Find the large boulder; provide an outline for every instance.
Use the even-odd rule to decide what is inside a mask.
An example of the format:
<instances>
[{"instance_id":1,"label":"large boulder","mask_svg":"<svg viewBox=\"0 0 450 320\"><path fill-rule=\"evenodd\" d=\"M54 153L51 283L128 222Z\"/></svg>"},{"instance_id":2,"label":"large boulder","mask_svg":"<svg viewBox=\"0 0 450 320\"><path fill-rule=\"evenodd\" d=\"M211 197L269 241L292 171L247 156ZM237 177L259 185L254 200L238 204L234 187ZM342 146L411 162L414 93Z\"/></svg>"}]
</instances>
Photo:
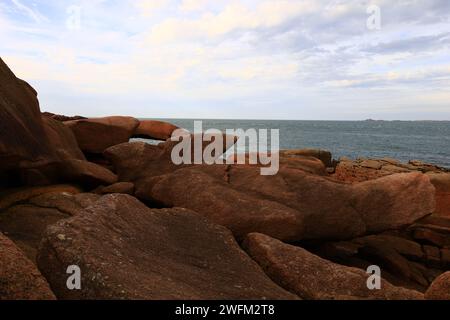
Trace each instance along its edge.
<instances>
[{"instance_id":1,"label":"large boulder","mask_svg":"<svg viewBox=\"0 0 450 320\"><path fill-rule=\"evenodd\" d=\"M325 150L317 149L296 149L292 150L284 150L280 151L281 156L286 157L298 158L307 157L312 157L321 160L324 165L328 168L333 166L332 156L331 152Z\"/></svg>"},{"instance_id":2,"label":"large boulder","mask_svg":"<svg viewBox=\"0 0 450 320\"><path fill-rule=\"evenodd\" d=\"M360 213L366 225L369 232L374 233L390 229L397 229L409 225L423 217L434 212L436 204L435 199L435 189L426 175L416 172L411 173L397 174L388 176L378 179L361 183L354 186L354 206Z\"/></svg>"},{"instance_id":3,"label":"large boulder","mask_svg":"<svg viewBox=\"0 0 450 320\"><path fill-rule=\"evenodd\" d=\"M133 142L120 144L107 149L103 154L112 164L119 177L120 181L134 182L143 178L147 178L171 172L184 167L191 166L194 161L193 150L191 150L191 164L182 163L180 164L175 164L172 158L172 153L182 156L182 150L177 154L173 149L182 141L188 141L192 148L195 144L195 139L202 138L202 151L206 149L210 143L208 139L214 140L214 135L184 133L184 134L174 137L164 142L157 145L151 145L144 142ZM218 159L229 149L236 143L238 137L222 134L222 140L223 144L214 156L214 159ZM206 141L203 141L204 137Z\"/></svg>"},{"instance_id":4,"label":"large boulder","mask_svg":"<svg viewBox=\"0 0 450 320\"><path fill-rule=\"evenodd\" d=\"M46 135L52 146L56 151L60 159L69 159L86 160L85 156L80 149L74 136L71 130L66 126L60 122L49 117L42 116L44 128Z\"/></svg>"},{"instance_id":5,"label":"large boulder","mask_svg":"<svg viewBox=\"0 0 450 320\"><path fill-rule=\"evenodd\" d=\"M265 235L253 233L248 235L244 242L243 246L249 254L277 284L305 299L323 299L327 300L332 299L342 300L353 299L375 299L388 300L423 299L423 295L416 291L394 286L381 278L381 290L369 290L368 285L369 274L360 269L342 266L323 259L299 247L286 244Z\"/></svg>"},{"instance_id":6,"label":"large boulder","mask_svg":"<svg viewBox=\"0 0 450 320\"><path fill-rule=\"evenodd\" d=\"M15 171L32 163L50 161L57 158L55 153L48 139L45 138L46 134L41 117L36 91L29 85L15 76L4 62L0 58L0 176L3 183L7 177L14 179Z\"/></svg>"},{"instance_id":7,"label":"large boulder","mask_svg":"<svg viewBox=\"0 0 450 320\"><path fill-rule=\"evenodd\" d=\"M434 211L434 188L425 175L417 173L395 175L385 178L354 185L340 184L322 177L306 173L302 170L281 167L277 176L261 176L259 168L252 166L226 166L218 165L185 167L169 173L140 179L136 183L136 195L144 200L168 207L179 206L194 210L215 222L231 229L239 239L251 232L261 232L282 240L291 241L306 239L349 239L368 233L400 228L409 225Z\"/></svg>"},{"instance_id":8,"label":"large boulder","mask_svg":"<svg viewBox=\"0 0 450 320\"><path fill-rule=\"evenodd\" d=\"M26 255L30 260L34 261L39 245L45 233L47 227L54 224L62 219L66 219L77 214L84 208L89 206L100 197L92 194L81 194L74 190L53 187L53 189L47 188L48 192L40 194L35 193L33 196L25 198L19 196L26 194L24 191L16 193L17 200L22 200L0 210L0 231L7 235Z\"/></svg>"},{"instance_id":9,"label":"large boulder","mask_svg":"<svg viewBox=\"0 0 450 320\"><path fill-rule=\"evenodd\" d=\"M132 137L136 129L139 125L139 121L136 119L131 117L111 116L112 117L85 119L69 121L63 123L72 130L75 136L79 146L83 152L87 153L100 154L109 147L126 142Z\"/></svg>"},{"instance_id":10,"label":"large boulder","mask_svg":"<svg viewBox=\"0 0 450 320\"><path fill-rule=\"evenodd\" d=\"M432 284L425 294L425 298L431 300L450 300L450 272L446 272L437 278Z\"/></svg>"},{"instance_id":11,"label":"large boulder","mask_svg":"<svg viewBox=\"0 0 450 320\"><path fill-rule=\"evenodd\" d=\"M0 300L54 300L55 296L50 289L47 282L33 263L25 257L23 253L18 249L12 241L0 233Z\"/></svg>"},{"instance_id":12,"label":"large boulder","mask_svg":"<svg viewBox=\"0 0 450 320\"><path fill-rule=\"evenodd\" d=\"M92 188L96 187L100 185L108 185L113 184L117 182L117 175L112 172L106 168L94 163L86 161L71 159L63 162L61 167L60 174L62 179L68 181L73 181L78 183L88 188Z\"/></svg>"},{"instance_id":13,"label":"large boulder","mask_svg":"<svg viewBox=\"0 0 450 320\"><path fill-rule=\"evenodd\" d=\"M116 194L102 197L90 207L86 208L85 212L48 228L48 233L42 244L38 259L39 268L47 278L58 298L67 299L296 299L295 295L289 293L274 284L262 271L240 248L229 231L223 227L215 225L189 210L177 208L157 210L148 208L133 197ZM81 290L68 290L65 284L67 279L66 268L71 265L79 265L81 272Z\"/></svg>"},{"instance_id":14,"label":"large boulder","mask_svg":"<svg viewBox=\"0 0 450 320\"><path fill-rule=\"evenodd\" d=\"M152 120L141 120L133 135L133 137L137 138L141 138L157 140L166 140L170 138L175 130L179 129L178 127L170 123L162 121Z\"/></svg>"},{"instance_id":15,"label":"large boulder","mask_svg":"<svg viewBox=\"0 0 450 320\"><path fill-rule=\"evenodd\" d=\"M428 175L432 183L436 189L436 209L435 213L438 215L450 217L450 173L429 173Z\"/></svg>"},{"instance_id":16,"label":"large boulder","mask_svg":"<svg viewBox=\"0 0 450 320\"><path fill-rule=\"evenodd\" d=\"M75 182L97 186L99 181L104 184L114 180L111 173L107 173L96 168L87 162L77 143L73 133L67 127L50 117L41 115L36 91L25 82L15 77L0 58L0 188L5 187L35 186L66 182ZM97 141L96 135L90 137L90 141ZM139 121L135 120L133 126L137 126Z\"/></svg>"}]
</instances>

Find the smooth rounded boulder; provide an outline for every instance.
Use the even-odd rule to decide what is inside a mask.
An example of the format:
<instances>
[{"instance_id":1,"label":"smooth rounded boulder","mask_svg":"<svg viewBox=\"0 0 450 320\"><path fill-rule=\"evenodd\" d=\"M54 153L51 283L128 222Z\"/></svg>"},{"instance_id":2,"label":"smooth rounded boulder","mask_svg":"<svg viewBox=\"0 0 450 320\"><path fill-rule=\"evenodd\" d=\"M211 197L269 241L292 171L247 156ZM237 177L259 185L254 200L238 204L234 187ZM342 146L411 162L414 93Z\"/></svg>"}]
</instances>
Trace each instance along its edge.
<instances>
[{"instance_id":1,"label":"smooth rounded boulder","mask_svg":"<svg viewBox=\"0 0 450 320\"><path fill-rule=\"evenodd\" d=\"M368 284L370 275L363 270L339 265L323 259L299 247L285 244L280 241L262 234L253 233L248 235L242 245L248 253L276 283L302 298L310 300L349 300L360 299L393 300L418 300L423 299L423 294L412 290L394 286L383 279L380 279L380 290L370 290Z\"/></svg>"},{"instance_id":2,"label":"smooth rounded boulder","mask_svg":"<svg viewBox=\"0 0 450 320\"><path fill-rule=\"evenodd\" d=\"M170 138L175 130L180 128L168 122L153 120L141 120L132 137L139 138L158 140L162 140L164 141Z\"/></svg>"},{"instance_id":3,"label":"smooth rounded boulder","mask_svg":"<svg viewBox=\"0 0 450 320\"><path fill-rule=\"evenodd\" d=\"M83 152L87 153L100 154L109 147L126 142L132 137L136 129L139 125L139 120L132 117L113 116L109 117L85 119L63 122L67 126L73 131L79 146Z\"/></svg>"},{"instance_id":4,"label":"smooth rounded boulder","mask_svg":"<svg viewBox=\"0 0 450 320\"><path fill-rule=\"evenodd\" d=\"M49 227L47 235L44 239L37 259L39 268L49 281L57 297L61 299L149 299L155 300L182 299L296 299L297 297L274 284L255 263L240 248L229 231L223 227L214 224L191 211L182 208L162 209L150 209L131 196L116 194L105 196L86 209L84 214L80 214ZM66 268L71 265L77 265L81 271L81 290L68 290L66 284L67 279Z\"/></svg>"},{"instance_id":5,"label":"smooth rounded boulder","mask_svg":"<svg viewBox=\"0 0 450 320\"><path fill-rule=\"evenodd\" d=\"M293 168L282 167L276 176L261 176L258 167L241 165L222 166L224 165L209 166L203 165L182 168L165 174L146 176L136 181L136 197L163 206L177 206L191 209L232 230L235 236L240 239L248 233L255 232L263 233L284 241L295 241L307 239L349 239L369 233L401 228L409 225L433 212L435 207L434 188L426 176L418 173L402 174L354 185L343 184Z\"/></svg>"}]
</instances>

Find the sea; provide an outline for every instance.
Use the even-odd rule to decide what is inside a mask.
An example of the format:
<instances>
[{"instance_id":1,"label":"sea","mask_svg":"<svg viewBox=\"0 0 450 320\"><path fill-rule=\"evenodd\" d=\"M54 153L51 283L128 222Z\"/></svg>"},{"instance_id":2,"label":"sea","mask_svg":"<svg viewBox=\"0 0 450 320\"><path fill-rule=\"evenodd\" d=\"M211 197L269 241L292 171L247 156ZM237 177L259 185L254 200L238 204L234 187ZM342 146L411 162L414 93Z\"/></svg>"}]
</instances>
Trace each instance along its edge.
<instances>
[{"instance_id":1,"label":"sea","mask_svg":"<svg viewBox=\"0 0 450 320\"><path fill-rule=\"evenodd\" d=\"M172 123L182 128L193 131L194 127L194 121L202 121L203 130L212 129L218 129L224 131L228 129L278 129L280 149L291 149L314 148L327 150L332 152L334 159L345 157L353 159L362 158L382 158L387 157L397 159L406 162L410 160L418 160L445 167L450 169L450 121L377 121L373 120L361 121L314 121L292 120L239 120L189 119L157 119ZM250 151L254 150L257 146L250 146ZM237 150L241 152L246 150Z\"/></svg>"}]
</instances>

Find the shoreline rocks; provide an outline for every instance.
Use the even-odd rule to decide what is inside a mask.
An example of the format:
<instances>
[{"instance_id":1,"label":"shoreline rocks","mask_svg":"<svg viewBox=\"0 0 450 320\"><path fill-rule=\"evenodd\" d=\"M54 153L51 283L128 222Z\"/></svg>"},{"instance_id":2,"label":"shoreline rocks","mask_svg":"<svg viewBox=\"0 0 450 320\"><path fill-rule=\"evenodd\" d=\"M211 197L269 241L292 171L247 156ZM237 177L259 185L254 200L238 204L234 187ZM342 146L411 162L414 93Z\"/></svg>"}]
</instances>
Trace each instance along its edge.
<instances>
[{"instance_id":1,"label":"shoreline rocks","mask_svg":"<svg viewBox=\"0 0 450 320\"><path fill-rule=\"evenodd\" d=\"M278 175L261 176L262 164L237 164L238 155L233 155L228 164L176 164L172 159L172 151L192 158L191 148L181 149L178 140L188 147L200 139L202 150L212 151L205 133L191 134L167 122L118 116L98 118L69 117L40 112L36 91L26 82L17 78L5 64L0 60L0 244L0 299L67 299L422 299L448 299L448 272L450 268L450 170L417 161L405 163L392 159L333 160L330 152L313 149L281 151ZM382 272L382 290L368 291L366 267L378 265ZM82 290L67 290L67 270L71 264L81 267ZM227 150L235 145L238 137L223 135L225 141L214 150L213 160L228 156ZM163 141L157 145L129 141L140 137ZM252 158L254 154L243 154L244 158Z\"/></svg>"},{"instance_id":2,"label":"shoreline rocks","mask_svg":"<svg viewBox=\"0 0 450 320\"><path fill-rule=\"evenodd\" d=\"M370 290L367 285L369 274L360 269L342 266L325 260L308 252L302 248L282 243L282 242L262 234L251 233L247 236L244 242L244 248L260 265L272 279L281 286L305 299L322 300L331 300L377 299L388 300L423 300L423 294L415 291L393 286L381 278L381 290Z\"/></svg>"},{"instance_id":3,"label":"shoreline rocks","mask_svg":"<svg viewBox=\"0 0 450 320\"><path fill-rule=\"evenodd\" d=\"M136 129L139 125L139 121L137 119L130 117L126 117L112 116L114 117L96 118L68 121L64 122L64 125L71 129L74 134L80 148L83 152L87 153L100 154L109 147L122 143L128 142L133 135Z\"/></svg>"},{"instance_id":4,"label":"shoreline rocks","mask_svg":"<svg viewBox=\"0 0 450 320\"><path fill-rule=\"evenodd\" d=\"M0 234L0 300L55 300L55 297L50 288L46 280L32 262L27 259L21 251L15 245L15 244L1 233Z\"/></svg>"},{"instance_id":5,"label":"shoreline rocks","mask_svg":"<svg viewBox=\"0 0 450 320\"><path fill-rule=\"evenodd\" d=\"M86 209L86 213L64 220L49 228L39 253L38 264L40 269L49 281L58 298L63 299L223 299L297 299L295 295L289 293L274 284L262 271L239 247L229 231L222 227L212 224L189 210L178 208L157 210L148 208L134 198L126 195L109 195L103 197ZM65 285L66 279L65 268L74 263L82 269L82 289L71 291Z\"/></svg>"}]
</instances>

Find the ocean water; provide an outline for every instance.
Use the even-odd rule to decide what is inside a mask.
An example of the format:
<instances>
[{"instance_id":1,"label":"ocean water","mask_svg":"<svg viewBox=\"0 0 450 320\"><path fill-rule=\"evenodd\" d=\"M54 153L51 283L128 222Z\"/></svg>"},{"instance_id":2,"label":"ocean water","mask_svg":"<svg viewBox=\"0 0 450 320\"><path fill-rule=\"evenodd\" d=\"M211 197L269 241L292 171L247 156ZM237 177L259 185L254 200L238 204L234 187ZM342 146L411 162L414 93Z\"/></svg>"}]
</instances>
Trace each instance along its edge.
<instances>
[{"instance_id":1,"label":"ocean water","mask_svg":"<svg viewBox=\"0 0 450 320\"><path fill-rule=\"evenodd\" d=\"M450 121L294 121L264 120L208 120L203 120L203 130L214 128L222 130L231 129L280 129L280 149L318 148L331 151L335 159L345 156L354 159L361 157L376 158L389 157L401 160L406 162L410 160L419 160L450 168ZM194 126L194 119L160 119L192 131Z\"/></svg>"}]
</instances>

